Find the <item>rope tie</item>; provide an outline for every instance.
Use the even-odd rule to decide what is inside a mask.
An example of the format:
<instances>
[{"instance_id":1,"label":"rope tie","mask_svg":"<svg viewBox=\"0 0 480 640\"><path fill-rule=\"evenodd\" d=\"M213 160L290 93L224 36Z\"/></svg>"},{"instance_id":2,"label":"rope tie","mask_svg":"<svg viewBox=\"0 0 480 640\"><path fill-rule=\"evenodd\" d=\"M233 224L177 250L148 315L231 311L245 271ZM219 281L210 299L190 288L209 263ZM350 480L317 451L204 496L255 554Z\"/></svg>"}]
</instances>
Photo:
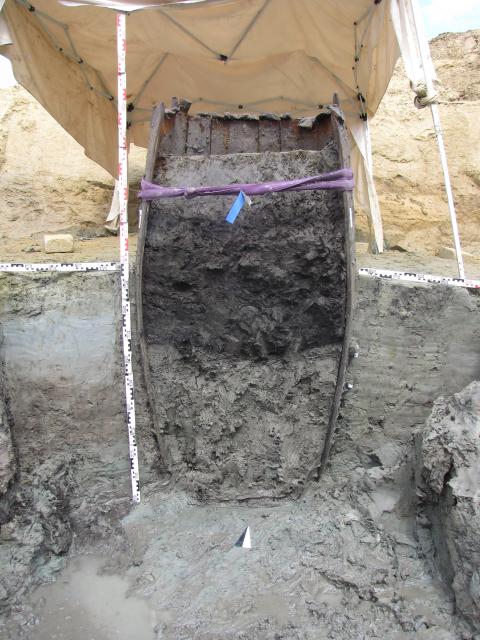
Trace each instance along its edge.
<instances>
[{"instance_id":1,"label":"rope tie","mask_svg":"<svg viewBox=\"0 0 480 640\"><path fill-rule=\"evenodd\" d=\"M425 82L421 81L415 84L411 83L411 87L416 95L414 101L414 103L417 109L422 109L433 104L438 102L438 93L434 92L429 95L427 86Z\"/></svg>"},{"instance_id":2,"label":"rope tie","mask_svg":"<svg viewBox=\"0 0 480 640\"><path fill-rule=\"evenodd\" d=\"M188 187L169 187L155 184L142 179L139 197L147 201L163 198L175 198L180 197L193 198L199 196L216 196L237 195L242 192L247 196L258 196L273 193L292 191L321 190L352 191L354 187L353 171L347 167L324 174L289 180L285 180L260 183L231 184L219 186Z\"/></svg>"}]
</instances>

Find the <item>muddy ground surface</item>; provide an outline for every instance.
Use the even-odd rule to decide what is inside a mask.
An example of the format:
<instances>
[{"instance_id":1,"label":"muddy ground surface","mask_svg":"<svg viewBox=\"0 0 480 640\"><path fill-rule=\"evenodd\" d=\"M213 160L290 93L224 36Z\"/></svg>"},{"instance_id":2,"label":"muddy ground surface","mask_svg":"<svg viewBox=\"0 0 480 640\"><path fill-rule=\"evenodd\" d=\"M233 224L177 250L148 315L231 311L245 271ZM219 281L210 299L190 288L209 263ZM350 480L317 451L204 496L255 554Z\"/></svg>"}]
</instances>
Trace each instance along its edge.
<instances>
[{"instance_id":1,"label":"muddy ground surface","mask_svg":"<svg viewBox=\"0 0 480 640\"><path fill-rule=\"evenodd\" d=\"M1 639L92 638L106 640L131 637L131 620L136 620L135 633L140 639L292 638L409 638L472 639L476 633L462 612L453 580L437 562L431 524L424 518L425 504L419 510L416 481L420 464L413 436L423 429L436 398L458 392L480 376L479 296L475 292L360 279L354 332L361 351L348 372L354 388L345 396L332 460L320 484L312 483L303 498L220 503L201 501L192 491L184 491L163 472L137 372L139 435L143 500L140 506L130 508L126 427L124 423L118 329L118 293L113 275L3 276L1 298L6 413L4 434L12 432L14 481L2 499L0 602L2 606ZM245 526L251 526L253 549L247 550L233 546ZM469 537L462 548L463 557L478 544L478 536ZM29 596L33 586L48 583ZM466 526L473 519L462 516Z\"/></svg>"}]
</instances>

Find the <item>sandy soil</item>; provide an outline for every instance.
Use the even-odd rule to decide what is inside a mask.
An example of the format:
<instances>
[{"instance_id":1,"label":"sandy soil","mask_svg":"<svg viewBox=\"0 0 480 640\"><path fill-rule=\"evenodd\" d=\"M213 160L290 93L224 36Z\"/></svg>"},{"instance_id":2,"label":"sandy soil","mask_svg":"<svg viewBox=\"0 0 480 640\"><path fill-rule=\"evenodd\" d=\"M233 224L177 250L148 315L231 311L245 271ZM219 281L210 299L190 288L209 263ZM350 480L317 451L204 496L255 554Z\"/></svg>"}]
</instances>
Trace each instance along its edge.
<instances>
[{"instance_id":1,"label":"sandy soil","mask_svg":"<svg viewBox=\"0 0 480 640\"><path fill-rule=\"evenodd\" d=\"M426 273L458 278L458 268L456 260L448 260L418 252L408 253L410 252L387 251L382 254L374 255L367 253L363 251L363 245L357 245L358 249L357 254L357 267L370 267L381 269L397 270L397 271ZM480 279L480 262L477 260L470 260L465 262L465 272L467 278Z\"/></svg>"},{"instance_id":2,"label":"sandy soil","mask_svg":"<svg viewBox=\"0 0 480 640\"><path fill-rule=\"evenodd\" d=\"M408 90L408 84L400 63L371 126L371 132L374 157L374 173L381 207L387 246L398 244L411 251L420 251L433 254L443 245L452 246L450 223L437 147L429 109L418 110L414 107L412 94ZM472 141L480 139L480 31L471 31L465 33L440 35L431 42L431 48L439 79L439 106L462 241L464 250L478 255L480 248L479 204L480 198L480 147ZM358 217L359 234L363 235L366 229L364 221Z\"/></svg>"},{"instance_id":3,"label":"sandy soil","mask_svg":"<svg viewBox=\"0 0 480 640\"><path fill-rule=\"evenodd\" d=\"M118 237L109 235L108 237L94 238L86 240L76 240L75 245L75 252L71 254L46 254L41 250L40 245L33 245L29 242L24 240L8 242L4 248L1 258L1 262L29 262L33 263L48 262L58 262L119 261ZM458 277L458 268L455 260L444 259L421 252L413 252L387 251L379 255L370 254L363 243L357 243L357 266L404 271L413 271L451 277ZM465 263L466 278L480 279L480 259L468 259ZM134 264L136 252L137 232L130 234L130 261Z\"/></svg>"},{"instance_id":4,"label":"sandy soil","mask_svg":"<svg viewBox=\"0 0 480 640\"><path fill-rule=\"evenodd\" d=\"M113 240L104 236L103 223L110 206L113 186L113 179L84 155L80 146L20 87L1 90L0 123L0 238L2 242L0 261L45 261L43 255L29 251L41 249L43 233L67 231L77 237L76 250L67 260L112 259ZM409 251L434 255L442 245L452 246L450 224L429 110L417 111L400 64L379 110L371 124L374 155L374 169L384 223L387 246L400 245ZM443 34L432 41L432 52L442 84L440 91L440 106L464 250L478 255L480 247L479 223L480 179L479 172L480 158L478 145L472 143L480 138L480 31L458 34ZM130 158L131 196L130 211L134 231L137 203L135 193L144 168L145 150L133 148ZM357 238L362 241L368 238L366 219L357 211Z\"/></svg>"}]
</instances>

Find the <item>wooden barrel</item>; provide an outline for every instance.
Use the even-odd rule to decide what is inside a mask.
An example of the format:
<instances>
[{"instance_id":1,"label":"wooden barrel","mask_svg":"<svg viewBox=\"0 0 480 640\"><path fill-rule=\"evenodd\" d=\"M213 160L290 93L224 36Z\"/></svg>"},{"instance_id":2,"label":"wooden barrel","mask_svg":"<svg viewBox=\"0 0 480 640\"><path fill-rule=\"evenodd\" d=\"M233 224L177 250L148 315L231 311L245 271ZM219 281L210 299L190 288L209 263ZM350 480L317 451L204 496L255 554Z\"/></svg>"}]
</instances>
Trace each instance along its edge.
<instances>
[{"instance_id":1,"label":"wooden barrel","mask_svg":"<svg viewBox=\"0 0 480 640\"><path fill-rule=\"evenodd\" d=\"M345 381L353 290L353 211L350 194L328 191L308 191L273 194L256 198L231 225L224 221L235 196L158 200L144 206L139 237L137 295L144 370L163 471L202 499L250 499L300 494L327 459ZM165 117L157 113L157 136L153 128L146 177L159 184L171 186L201 186L291 179L333 171L348 163L348 153L341 119L325 113L308 129L291 119L233 119L210 116L192 116L180 111Z\"/></svg>"}]
</instances>

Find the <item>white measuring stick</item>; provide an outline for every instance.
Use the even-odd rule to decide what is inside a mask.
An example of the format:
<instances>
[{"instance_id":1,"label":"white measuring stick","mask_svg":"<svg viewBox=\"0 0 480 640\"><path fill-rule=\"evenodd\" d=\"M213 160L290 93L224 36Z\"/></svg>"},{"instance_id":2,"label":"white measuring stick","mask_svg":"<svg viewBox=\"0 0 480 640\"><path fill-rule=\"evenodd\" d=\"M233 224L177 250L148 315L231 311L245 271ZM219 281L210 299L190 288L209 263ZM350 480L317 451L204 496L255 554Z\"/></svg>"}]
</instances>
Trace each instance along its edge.
<instances>
[{"instance_id":1,"label":"white measuring stick","mask_svg":"<svg viewBox=\"0 0 480 640\"><path fill-rule=\"evenodd\" d=\"M19 272L111 272L118 271L120 267L119 263L113 262L86 262L84 263L0 263L0 272L10 272L14 273Z\"/></svg>"},{"instance_id":2,"label":"white measuring stick","mask_svg":"<svg viewBox=\"0 0 480 640\"><path fill-rule=\"evenodd\" d=\"M132 490L132 498L135 503L140 502L139 474L138 455L135 428L135 410L131 342L131 326L129 284L128 212L128 167L127 134L126 50L126 17L124 13L117 13L116 19L117 33L118 89L118 163L120 264L122 312L122 333L127 419Z\"/></svg>"},{"instance_id":3,"label":"white measuring stick","mask_svg":"<svg viewBox=\"0 0 480 640\"><path fill-rule=\"evenodd\" d=\"M416 282L427 284L440 284L450 286L469 288L480 289L480 280L455 278L426 274L422 274L407 272L401 272L383 269L365 268L359 268L359 275L365 276L399 281Z\"/></svg>"}]
</instances>

